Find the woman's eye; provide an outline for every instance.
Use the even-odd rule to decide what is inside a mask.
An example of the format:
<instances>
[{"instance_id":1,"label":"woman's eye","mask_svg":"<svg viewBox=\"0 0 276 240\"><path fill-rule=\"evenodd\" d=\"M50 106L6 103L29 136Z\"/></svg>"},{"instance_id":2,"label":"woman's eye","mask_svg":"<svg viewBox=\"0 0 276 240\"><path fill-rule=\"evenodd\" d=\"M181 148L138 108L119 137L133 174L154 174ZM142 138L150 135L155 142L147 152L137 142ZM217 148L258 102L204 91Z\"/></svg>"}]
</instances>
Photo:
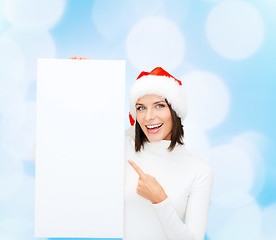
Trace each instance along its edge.
<instances>
[{"instance_id":1,"label":"woman's eye","mask_svg":"<svg viewBox=\"0 0 276 240\"><path fill-rule=\"evenodd\" d=\"M162 108L166 106L163 104L159 104L158 103L157 108Z\"/></svg>"},{"instance_id":2,"label":"woman's eye","mask_svg":"<svg viewBox=\"0 0 276 240\"><path fill-rule=\"evenodd\" d=\"M139 107L138 107L135 109L142 111L140 110L145 110L145 107L141 106Z\"/></svg>"}]
</instances>

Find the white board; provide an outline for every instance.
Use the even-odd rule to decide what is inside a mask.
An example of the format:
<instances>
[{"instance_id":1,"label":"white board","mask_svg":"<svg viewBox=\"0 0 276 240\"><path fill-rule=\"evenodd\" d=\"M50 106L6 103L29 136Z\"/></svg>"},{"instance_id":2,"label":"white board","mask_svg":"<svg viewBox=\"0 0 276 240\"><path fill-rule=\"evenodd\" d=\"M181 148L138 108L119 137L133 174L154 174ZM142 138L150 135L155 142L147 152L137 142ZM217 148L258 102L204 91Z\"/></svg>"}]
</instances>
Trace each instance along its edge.
<instances>
[{"instance_id":1,"label":"white board","mask_svg":"<svg viewBox=\"0 0 276 240\"><path fill-rule=\"evenodd\" d=\"M36 159L35 212L35 237L72 237L95 238L123 238L124 190L124 140L125 78L125 61L104 60L38 59L37 86L37 116Z\"/></svg>"}]
</instances>

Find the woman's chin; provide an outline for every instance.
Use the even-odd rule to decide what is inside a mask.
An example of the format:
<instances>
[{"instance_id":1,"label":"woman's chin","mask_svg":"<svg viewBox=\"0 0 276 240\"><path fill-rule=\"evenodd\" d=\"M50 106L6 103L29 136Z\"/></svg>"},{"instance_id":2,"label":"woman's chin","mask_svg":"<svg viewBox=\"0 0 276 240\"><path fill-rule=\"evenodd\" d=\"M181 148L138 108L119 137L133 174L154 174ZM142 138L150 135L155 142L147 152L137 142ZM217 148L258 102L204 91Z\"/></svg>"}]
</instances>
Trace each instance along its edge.
<instances>
[{"instance_id":1,"label":"woman's chin","mask_svg":"<svg viewBox=\"0 0 276 240\"><path fill-rule=\"evenodd\" d=\"M149 142L158 142L162 140L171 140L171 132L169 135L163 134L145 134Z\"/></svg>"},{"instance_id":2,"label":"woman's chin","mask_svg":"<svg viewBox=\"0 0 276 240\"><path fill-rule=\"evenodd\" d=\"M154 136L150 136L152 137L147 136L148 141L151 142L158 142L162 140L164 139L162 137Z\"/></svg>"}]
</instances>

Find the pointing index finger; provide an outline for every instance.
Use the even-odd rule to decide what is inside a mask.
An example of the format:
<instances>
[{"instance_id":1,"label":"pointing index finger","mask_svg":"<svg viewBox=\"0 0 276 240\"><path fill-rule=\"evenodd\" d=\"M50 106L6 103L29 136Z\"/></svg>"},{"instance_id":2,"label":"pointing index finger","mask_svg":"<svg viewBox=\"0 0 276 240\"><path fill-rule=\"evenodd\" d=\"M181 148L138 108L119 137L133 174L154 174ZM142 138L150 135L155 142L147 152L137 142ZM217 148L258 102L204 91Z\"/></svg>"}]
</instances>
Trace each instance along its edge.
<instances>
[{"instance_id":1,"label":"pointing index finger","mask_svg":"<svg viewBox=\"0 0 276 240\"><path fill-rule=\"evenodd\" d=\"M127 161L130 163L130 164L138 174L140 177L143 177L145 174L138 165L134 162L130 160Z\"/></svg>"}]
</instances>

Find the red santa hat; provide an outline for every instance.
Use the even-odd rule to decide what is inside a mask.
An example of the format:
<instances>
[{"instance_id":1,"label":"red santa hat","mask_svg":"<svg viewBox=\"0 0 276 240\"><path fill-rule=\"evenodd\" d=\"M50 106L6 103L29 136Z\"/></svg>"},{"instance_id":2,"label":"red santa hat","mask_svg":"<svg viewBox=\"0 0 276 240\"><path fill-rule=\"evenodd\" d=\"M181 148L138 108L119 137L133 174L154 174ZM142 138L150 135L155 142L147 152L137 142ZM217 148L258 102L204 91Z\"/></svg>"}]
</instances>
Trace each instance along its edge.
<instances>
[{"instance_id":1,"label":"red santa hat","mask_svg":"<svg viewBox=\"0 0 276 240\"><path fill-rule=\"evenodd\" d=\"M187 111L186 102L186 98L182 85L181 81L177 79L160 67L158 67L149 72L141 72L132 86L130 90L130 110L129 117L131 125L133 126L135 122L136 116L136 103L139 98L145 95L154 94L162 97L166 99L178 116L183 121L185 117Z\"/></svg>"}]
</instances>

